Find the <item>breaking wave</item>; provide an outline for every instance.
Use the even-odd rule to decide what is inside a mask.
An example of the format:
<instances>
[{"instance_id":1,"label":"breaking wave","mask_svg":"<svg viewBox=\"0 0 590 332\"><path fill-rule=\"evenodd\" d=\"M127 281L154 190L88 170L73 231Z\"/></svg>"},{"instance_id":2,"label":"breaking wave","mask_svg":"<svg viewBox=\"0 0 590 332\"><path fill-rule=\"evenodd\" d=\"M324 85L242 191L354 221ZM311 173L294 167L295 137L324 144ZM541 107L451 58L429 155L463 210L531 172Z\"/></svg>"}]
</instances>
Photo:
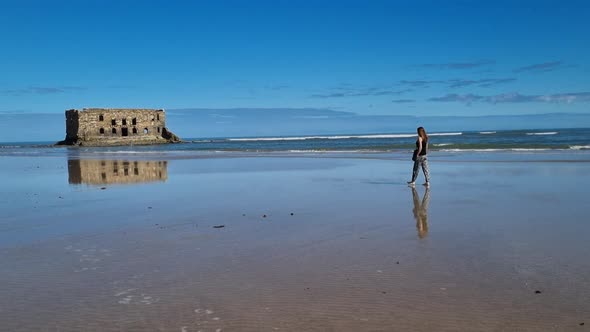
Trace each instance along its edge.
<instances>
[{"instance_id":1,"label":"breaking wave","mask_svg":"<svg viewBox=\"0 0 590 332\"><path fill-rule=\"evenodd\" d=\"M553 150L555 149L545 148L483 148L479 149L475 148L469 148L461 149L455 148L457 149L442 149L438 151L445 152L491 152L508 151L521 152L525 152L546 151Z\"/></svg>"},{"instance_id":2,"label":"breaking wave","mask_svg":"<svg viewBox=\"0 0 590 332\"><path fill-rule=\"evenodd\" d=\"M405 138L416 137L416 134L372 134L368 135L345 135L323 136L311 136L289 137L266 137L244 138L229 138L225 141L240 142L272 141L294 141L317 140L329 140L352 139L375 139L398 138ZM428 135L430 136L451 136L462 135L462 132L451 132L449 133L434 133Z\"/></svg>"},{"instance_id":3,"label":"breaking wave","mask_svg":"<svg viewBox=\"0 0 590 332\"><path fill-rule=\"evenodd\" d=\"M526 135L554 135L559 133L557 132L533 132L529 133L526 133Z\"/></svg>"}]
</instances>

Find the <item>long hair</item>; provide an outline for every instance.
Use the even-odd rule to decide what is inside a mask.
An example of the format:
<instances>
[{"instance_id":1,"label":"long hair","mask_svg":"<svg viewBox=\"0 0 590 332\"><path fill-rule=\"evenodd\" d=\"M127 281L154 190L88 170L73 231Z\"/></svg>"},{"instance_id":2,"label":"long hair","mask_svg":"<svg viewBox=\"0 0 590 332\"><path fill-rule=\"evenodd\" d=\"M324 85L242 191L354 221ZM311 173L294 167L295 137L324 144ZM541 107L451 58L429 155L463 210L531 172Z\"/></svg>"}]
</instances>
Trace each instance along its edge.
<instances>
[{"instance_id":1,"label":"long hair","mask_svg":"<svg viewBox=\"0 0 590 332\"><path fill-rule=\"evenodd\" d=\"M419 127L417 128L417 132L419 136L420 137L421 137L423 141L428 142L428 136L424 128L423 127Z\"/></svg>"}]
</instances>

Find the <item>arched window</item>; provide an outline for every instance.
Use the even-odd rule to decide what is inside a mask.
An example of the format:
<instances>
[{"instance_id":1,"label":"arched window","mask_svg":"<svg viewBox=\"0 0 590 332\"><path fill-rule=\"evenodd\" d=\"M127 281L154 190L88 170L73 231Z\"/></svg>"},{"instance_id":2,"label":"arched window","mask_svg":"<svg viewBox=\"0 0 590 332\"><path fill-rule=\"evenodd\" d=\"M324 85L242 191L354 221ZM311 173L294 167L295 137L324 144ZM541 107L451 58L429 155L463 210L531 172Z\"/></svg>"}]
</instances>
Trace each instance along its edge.
<instances>
[{"instance_id":1,"label":"arched window","mask_svg":"<svg viewBox=\"0 0 590 332\"><path fill-rule=\"evenodd\" d=\"M127 125L127 119L125 118L123 119L122 120L122 124L123 126Z\"/></svg>"},{"instance_id":2,"label":"arched window","mask_svg":"<svg viewBox=\"0 0 590 332\"><path fill-rule=\"evenodd\" d=\"M137 134L137 128L134 127L132 130L132 132L133 134Z\"/></svg>"},{"instance_id":3,"label":"arched window","mask_svg":"<svg viewBox=\"0 0 590 332\"><path fill-rule=\"evenodd\" d=\"M144 128L143 132L144 134L148 134L148 128Z\"/></svg>"},{"instance_id":4,"label":"arched window","mask_svg":"<svg viewBox=\"0 0 590 332\"><path fill-rule=\"evenodd\" d=\"M160 133L160 127L157 127L157 132Z\"/></svg>"},{"instance_id":5,"label":"arched window","mask_svg":"<svg viewBox=\"0 0 590 332\"><path fill-rule=\"evenodd\" d=\"M157 114L157 119L159 122L160 119L159 114Z\"/></svg>"},{"instance_id":6,"label":"arched window","mask_svg":"<svg viewBox=\"0 0 590 332\"><path fill-rule=\"evenodd\" d=\"M101 113L101 115L99 115L99 121L104 121L104 117Z\"/></svg>"},{"instance_id":7,"label":"arched window","mask_svg":"<svg viewBox=\"0 0 590 332\"><path fill-rule=\"evenodd\" d=\"M137 123L137 122L136 118L133 118L132 121L132 125L136 125Z\"/></svg>"},{"instance_id":8,"label":"arched window","mask_svg":"<svg viewBox=\"0 0 590 332\"><path fill-rule=\"evenodd\" d=\"M117 132L116 128L112 128L112 134L116 134Z\"/></svg>"},{"instance_id":9,"label":"arched window","mask_svg":"<svg viewBox=\"0 0 590 332\"><path fill-rule=\"evenodd\" d=\"M112 125L116 125L116 120L114 119L112 119L111 122Z\"/></svg>"},{"instance_id":10,"label":"arched window","mask_svg":"<svg viewBox=\"0 0 590 332\"><path fill-rule=\"evenodd\" d=\"M104 134L104 128L100 128L99 131L99 132L101 135Z\"/></svg>"}]
</instances>

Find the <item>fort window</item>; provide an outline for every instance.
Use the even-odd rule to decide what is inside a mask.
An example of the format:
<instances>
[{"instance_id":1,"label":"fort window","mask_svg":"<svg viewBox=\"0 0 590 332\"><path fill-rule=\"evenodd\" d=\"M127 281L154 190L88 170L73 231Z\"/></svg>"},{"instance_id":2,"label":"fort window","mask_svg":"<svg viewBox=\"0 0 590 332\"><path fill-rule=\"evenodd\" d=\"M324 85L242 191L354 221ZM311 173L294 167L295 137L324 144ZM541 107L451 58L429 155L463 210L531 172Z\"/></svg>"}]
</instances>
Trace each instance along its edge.
<instances>
[{"instance_id":1,"label":"fort window","mask_svg":"<svg viewBox=\"0 0 590 332\"><path fill-rule=\"evenodd\" d=\"M157 119L159 122L160 119L159 114L157 114Z\"/></svg>"},{"instance_id":2,"label":"fort window","mask_svg":"<svg viewBox=\"0 0 590 332\"><path fill-rule=\"evenodd\" d=\"M117 133L116 128L112 128L112 134L116 134Z\"/></svg>"},{"instance_id":3,"label":"fort window","mask_svg":"<svg viewBox=\"0 0 590 332\"><path fill-rule=\"evenodd\" d=\"M112 125L116 125L116 120L114 119L112 119L111 122Z\"/></svg>"},{"instance_id":4,"label":"fort window","mask_svg":"<svg viewBox=\"0 0 590 332\"><path fill-rule=\"evenodd\" d=\"M136 125L137 123L137 122L136 118L133 118L132 121L132 125Z\"/></svg>"},{"instance_id":5,"label":"fort window","mask_svg":"<svg viewBox=\"0 0 590 332\"><path fill-rule=\"evenodd\" d=\"M102 180L106 180L106 173L102 172L104 173L101 173L101 178Z\"/></svg>"},{"instance_id":6,"label":"fort window","mask_svg":"<svg viewBox=\"0 0 590 332\"><path fill-rule=\"evenodd\" d=\"M144 134L148 134L148 128L144 128L143 132Z\"/></svg>"},{"instance_id":7,"label":"fort window","mask_svg":"<svg viewBox=\"0 0 590 332\"><path fill-rule=\"evenodd\" d=\"M101 166L104 166L102 167L106 166L106 162L105 161L101 161Z\"/></svg>"},{"instance_id":8,"label":"fort window","mask_svg":"<svg viewBox=\"0 0 590 332\"><path fill-rule=\"evenodd\" d=\"M135 167L134 170L134 175L139 175L139 172L137 167Z\"/></svg>"},{"instance_id":9,"label":"fort window","mask_svg":"<svg viewBox=\"0 0 590 332\"><path fill-rule=\"evenodd\" d=\"M128 169L126 168L124 168L124 175L127 176L129 175Z\"/></svg>"},{"instance_id":10,"label":"fort window","mask_svg":"<svg viewBox=\"0 0 590 332\"><path fill-rule=\"evenodd\" d=\"M99 121L104 121L104 117L101 113L101 115L99 115Z\"/></svg>"},{"instance_id":11,"label":"fort window","mask_svg":"<svg viewBox=\"0 0 590 332\"><path fill-rule=\"evenodd\" d=\"M105 130L104 132L104 128L100 128L99 131L99 132L101 135L104 134Z\"/></svg>"},{"instance_id":12,"label":"fort window","mask_svg":"<svg viewBox=\"0 0 590 332\"><path fill-rule=\"evenodd\" d=\"M124 119L122 119L122 125L127 125L127 121L124 117Z\"/></svg>"},{"instance_id":13,"label":"fort window","mask_svg":"<svg viewBox=\"0 0 590 332\"><path fill-rule=\"evenodd\" d=\"M122 136L128 136L128 128L122 128Z\"/></svg>"},{"instance_id":14,"label":"fort window","mask_svg":"<svg viewBox=\"0 0 590 332\"><path fill-rule=\"evenodd\" d=\"M137 128L133 128L132 131L133 134L137 134Z\"/></svg>"},{"instance_id":15,"label":"fort window","mask_svg":"<svg viewBox=\"0 0 590 332\"><path fill-rule=\"evenodd\" d=\"M160 127L157 127L157 132L160 133Z\"/></svg>"}]
</instances>

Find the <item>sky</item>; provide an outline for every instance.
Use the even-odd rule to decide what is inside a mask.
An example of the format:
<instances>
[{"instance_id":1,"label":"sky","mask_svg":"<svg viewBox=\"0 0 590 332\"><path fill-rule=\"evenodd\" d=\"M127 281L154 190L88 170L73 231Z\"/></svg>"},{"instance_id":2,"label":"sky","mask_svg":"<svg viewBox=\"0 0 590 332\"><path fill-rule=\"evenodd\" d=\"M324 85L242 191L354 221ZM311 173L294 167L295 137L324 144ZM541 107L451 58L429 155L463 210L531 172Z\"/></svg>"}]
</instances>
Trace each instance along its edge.
<instances>
[{"instance_id":1,"label":"sky","mask_svg":"<svg viewBox=\"0 0 590 332\"><path fill-rule=\"evenodd\" d=\"M0 115L43 113L62 114L67 109L88 107L194 109L314 109L350 112L363 116L468 116L561 113L590 113L590 1L298 1L188 1L0 0Z\"/></svg>"}]
</instances>

